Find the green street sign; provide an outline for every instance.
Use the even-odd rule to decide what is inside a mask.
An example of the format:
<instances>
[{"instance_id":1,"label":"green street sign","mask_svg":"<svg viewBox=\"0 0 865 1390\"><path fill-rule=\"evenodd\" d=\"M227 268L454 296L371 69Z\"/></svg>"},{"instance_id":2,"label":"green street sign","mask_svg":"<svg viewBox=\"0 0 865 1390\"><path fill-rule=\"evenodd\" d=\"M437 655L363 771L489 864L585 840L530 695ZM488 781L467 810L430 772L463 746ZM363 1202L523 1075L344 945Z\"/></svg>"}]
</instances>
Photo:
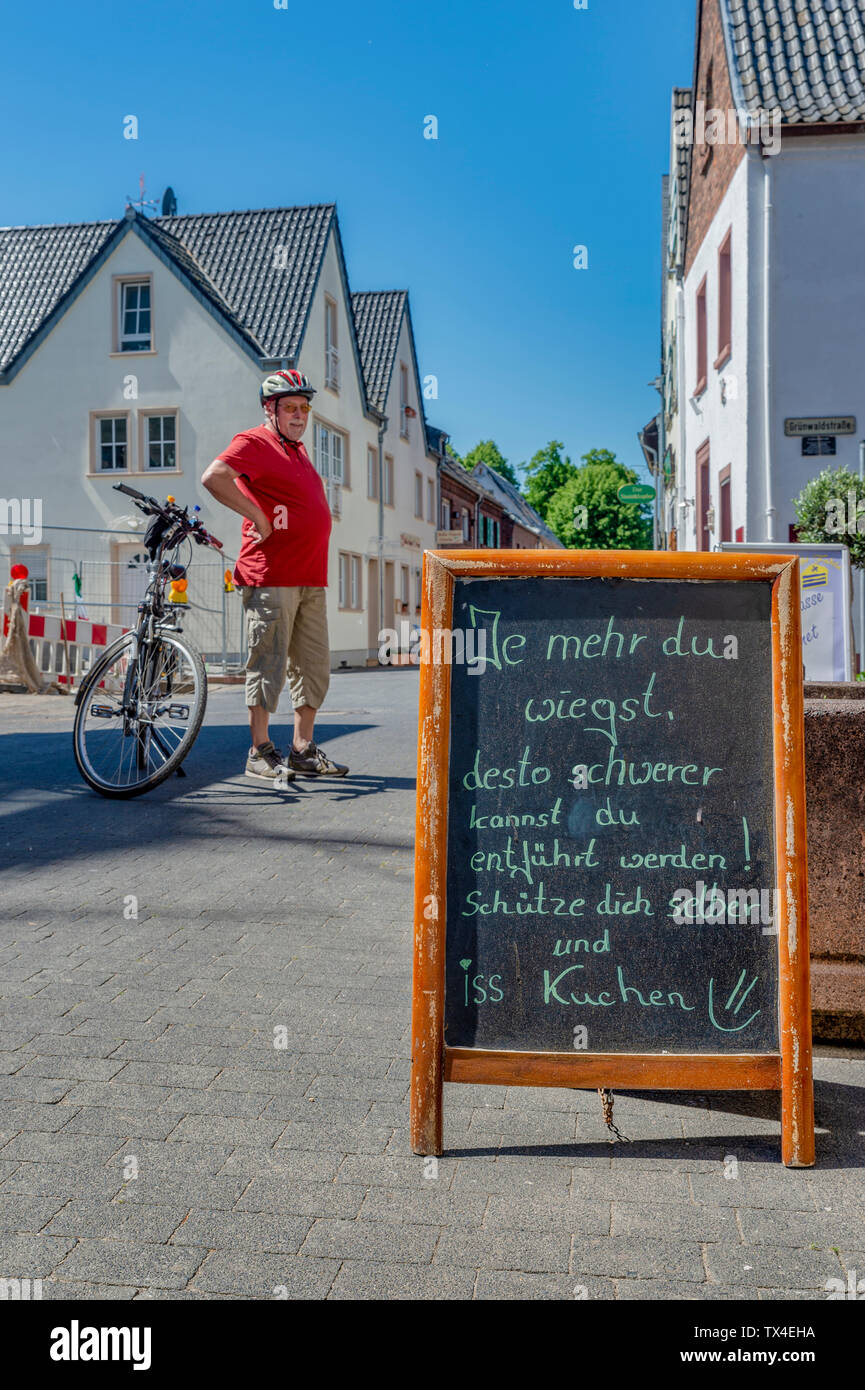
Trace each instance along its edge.
<instances>
[{"instance_id":1,"label":"green street sign","mask_svg":"<svg viewBox=\"0 0 865 1390\"><path fill-rule=\"evenodd\" d=\"M643 503L652 501L655 495L654 487L648 484L624 484L618 488L617 493L618 499L624 503Z\"/></svg>"}]
</instances>

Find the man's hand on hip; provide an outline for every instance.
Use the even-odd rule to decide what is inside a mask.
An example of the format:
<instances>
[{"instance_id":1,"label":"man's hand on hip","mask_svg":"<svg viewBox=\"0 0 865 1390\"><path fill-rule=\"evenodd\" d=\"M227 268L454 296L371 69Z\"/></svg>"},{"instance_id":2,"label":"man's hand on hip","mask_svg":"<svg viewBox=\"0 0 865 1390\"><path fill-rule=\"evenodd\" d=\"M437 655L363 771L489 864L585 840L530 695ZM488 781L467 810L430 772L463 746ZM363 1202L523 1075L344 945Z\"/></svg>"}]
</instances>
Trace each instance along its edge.
<instances>
[{"instance_id":1,"label":"man's hand on hip","mask_svg":"<svg viewBox=\"0 0 865 1390\"><path fill-rule=\"evenodd\" d=\"M252 529L250 533L250 538L255 545L264 543L273 532L273 527L269 519L264 512L260 512L257 517L251 519L252 523Z\"/></svg>"}]
</instances>

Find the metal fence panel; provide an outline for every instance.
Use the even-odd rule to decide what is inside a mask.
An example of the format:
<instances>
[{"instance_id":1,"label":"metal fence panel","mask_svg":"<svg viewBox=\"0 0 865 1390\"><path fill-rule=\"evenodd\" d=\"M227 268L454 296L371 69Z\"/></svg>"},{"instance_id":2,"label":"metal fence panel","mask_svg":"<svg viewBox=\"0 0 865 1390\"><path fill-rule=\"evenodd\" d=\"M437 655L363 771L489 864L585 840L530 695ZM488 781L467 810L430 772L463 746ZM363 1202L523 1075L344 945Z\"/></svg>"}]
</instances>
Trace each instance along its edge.
<instances>
[{"instance_id":1,"label":"metal fence panel","mask_svg":"<svg viewBox=\"0 0 865 1390\"><path fill-rule=\"evenodd\" d=\"M134 626L138 602L149 582L142 534L108 530L48 526L41 529L48 556L46 577L31 585L30 612L62 616L61 606L67 618L87 617L94 622ZM225 593L224 571L234 569L234 557L192 544L191 555L182 547L178 558L188 565L187 604L180 606L183 631L204 656L210 668L241 669L246 661L245 625L240 592ZM15 559L27 564L27 546L16 547ZM80 599L76 596L75 575L80 579Z\"/></svg>"}]
</instances>

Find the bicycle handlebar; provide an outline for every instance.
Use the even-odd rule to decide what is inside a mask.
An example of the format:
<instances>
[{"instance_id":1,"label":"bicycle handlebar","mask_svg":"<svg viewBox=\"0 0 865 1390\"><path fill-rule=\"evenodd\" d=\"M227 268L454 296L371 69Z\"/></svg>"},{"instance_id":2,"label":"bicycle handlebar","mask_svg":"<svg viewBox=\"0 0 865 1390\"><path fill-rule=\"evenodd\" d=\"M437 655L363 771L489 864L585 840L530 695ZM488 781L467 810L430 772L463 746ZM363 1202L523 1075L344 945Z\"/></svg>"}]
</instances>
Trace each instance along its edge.
<instances>
[{"instance_id":1,"label":"bicycle handlebar","mask_svg":"<svg viewBox=\"0 0 865 1390\"><path fill-rule=\"evenodd\" d=\"M138 501L145 502L157 507L161 505L153 498L147 497L124 483L114 485L114 490L120 491Z\"/></svg>"},{"instance_id":2,"label":"bicycle handlebar","mask_svg":"<svg viewBox=\"0 0 865 1390\"><path fill-rule=\"evenodd\" d=\"M196 528L192 533L197 543L208 545L219 550L223 549L223 543L206 530L201 524L193 521L192 525Z\"/></svg>"},{"instance_id":3,"label":"bicycle handlebar","mask_svg":"<svg viewBox=\"0 0 865 1390\"><path fill-rule=\"evenodd\" d=\"M114 484L112 488L131 497L138 508L146 514L156 514L181 524L187 534L193 537L198 544L206 545L219 550L223 548L222 542L206 530L198 517L189 518L187 506L182 508L175 503L167 502L163 504L156 499L145 495L125 484Z\"/></svg>"}]
</instances>

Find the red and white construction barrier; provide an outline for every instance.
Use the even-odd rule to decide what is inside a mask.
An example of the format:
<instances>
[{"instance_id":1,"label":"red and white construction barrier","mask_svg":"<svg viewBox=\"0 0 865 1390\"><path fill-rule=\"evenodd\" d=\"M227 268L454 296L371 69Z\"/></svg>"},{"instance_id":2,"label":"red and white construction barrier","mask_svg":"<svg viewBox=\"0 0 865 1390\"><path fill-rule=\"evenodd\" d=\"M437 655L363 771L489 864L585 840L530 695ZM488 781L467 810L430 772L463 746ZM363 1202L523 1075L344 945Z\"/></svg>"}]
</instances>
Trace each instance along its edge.
<instances>
[{"instance_id":1,"label":"red and white construction barrier","mask_svg":"<svg viewBox=\"0 0 865 1390\"><path fill-rule=\"evenodd\" d=\"M28 640L40 673L47 679L62 684L67 682L66 644L73 682L78 681L89 669L100 650L111 644L129 628L120 625L96 623L79 619L62 619L56 616L28 613Z\"/></svg>"}]
</instances>

